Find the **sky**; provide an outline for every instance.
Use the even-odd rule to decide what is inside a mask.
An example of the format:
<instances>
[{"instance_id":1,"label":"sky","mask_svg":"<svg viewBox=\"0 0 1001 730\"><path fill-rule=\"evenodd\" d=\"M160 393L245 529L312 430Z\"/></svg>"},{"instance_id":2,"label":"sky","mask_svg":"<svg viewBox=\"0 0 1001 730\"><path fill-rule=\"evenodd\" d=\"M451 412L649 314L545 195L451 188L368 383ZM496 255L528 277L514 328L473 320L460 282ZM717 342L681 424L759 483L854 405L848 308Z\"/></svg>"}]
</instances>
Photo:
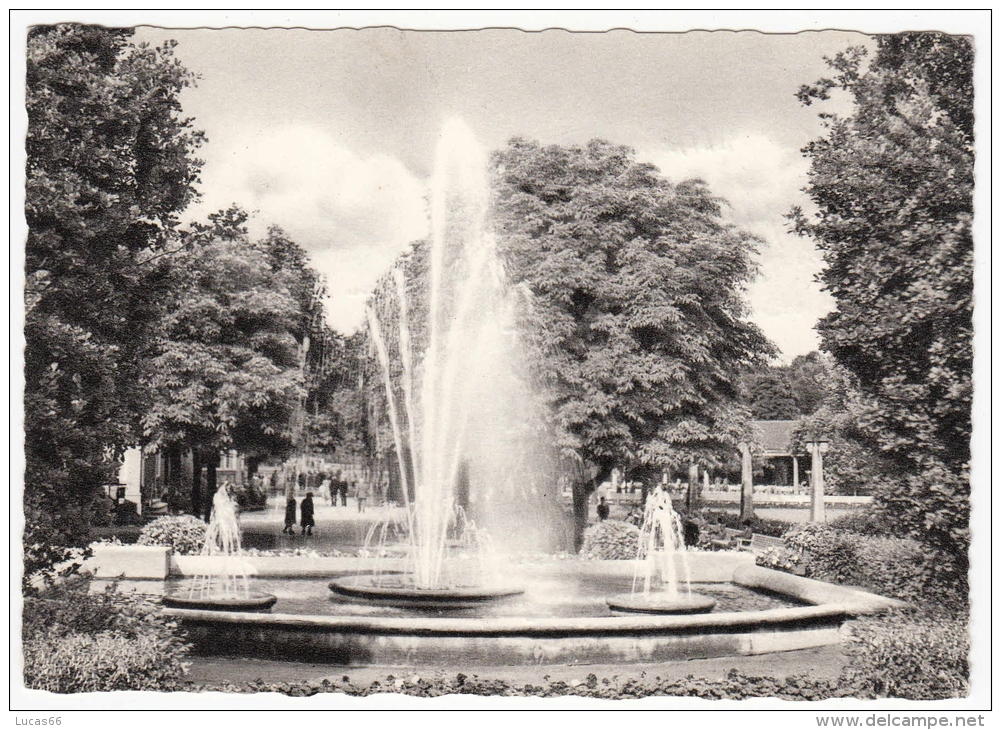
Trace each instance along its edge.
<instances>
[{"instance_id":1,"label":"sky","mask_svg":"<svg viewBox=\"0 0 1001 730\"><path fill-rule=\"evenodd\" d=\"M823 132L816 107L804 108L793 96L799 87L826 74L825 56L869 40L861 34L831 31L781 35L752 32L637 33L626 29L603 33L502 29L459 32L403 31L391 28L327 30L230 28L225 30L141 28L135 39L155 43L174 38L179 61L201 77L197 87L182 93L183 109L206 134L200 204L187 214L196 219L235 202L255 212L255 234L276 223L307 249L329 285L328 320L338 331L349 332L362 323L365 300L375 281L409 243L427 233L426 194L438 135L445 118L460 116L487 150L499 148L514 135L549 143L581 143L596 137L633 147L639 160L653 162L671 181L699 176L728 201L727 219L761 236L760 276L747 290L753 319L779 347L784 361L818 348L815 324L833 305L814 278L823 262L810 241L788 234L784 217L793 205L810 206L802 192L808 166L799 149Z\"/></svg>"}]
</instances>

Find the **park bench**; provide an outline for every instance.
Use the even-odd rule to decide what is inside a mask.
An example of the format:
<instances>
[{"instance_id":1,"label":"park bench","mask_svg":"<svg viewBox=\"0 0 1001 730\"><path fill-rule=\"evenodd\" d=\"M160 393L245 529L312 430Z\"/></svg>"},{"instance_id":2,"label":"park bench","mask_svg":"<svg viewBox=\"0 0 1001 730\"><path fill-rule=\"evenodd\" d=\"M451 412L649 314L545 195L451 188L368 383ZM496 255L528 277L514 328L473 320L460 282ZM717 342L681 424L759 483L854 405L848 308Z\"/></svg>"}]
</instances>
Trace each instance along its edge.
<instances>
[{"instance_id":1,"label":"park bench","mask_svg":"<svg viewBox=\"0 0 1001 730\"><path fill-rule=\"evenodd\" d=\"M741 545L741 549L748 550L755 553L761 553L770 548L781 549L786 545L781 537L774 537L757 534L753 534L750 540L746 541L746 545Z\"/></svg>"}]
</instances>

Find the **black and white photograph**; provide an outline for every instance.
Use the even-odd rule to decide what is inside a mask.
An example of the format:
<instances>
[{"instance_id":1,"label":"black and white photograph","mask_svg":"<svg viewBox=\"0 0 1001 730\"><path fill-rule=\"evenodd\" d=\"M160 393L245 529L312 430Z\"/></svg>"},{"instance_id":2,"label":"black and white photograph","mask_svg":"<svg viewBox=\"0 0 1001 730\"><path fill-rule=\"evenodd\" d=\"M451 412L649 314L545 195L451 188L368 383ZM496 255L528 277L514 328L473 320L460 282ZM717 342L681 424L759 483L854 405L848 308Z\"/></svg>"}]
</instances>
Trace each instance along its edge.
<instances>
[{"instance_id":1,"label":"black and white photograph","mask_svg":"<svg viewBox=\"0 0 1001 730\"><path fill-rule=\"evenodd\" d=\"M50 11L11 11L11 322L11 708L19 724L100 725L119 711L161 711L153 725L225 723L212 710L660 710L686 713L683 721L785 727L987 727L991 708L990 247L990 11L689 11Z\"/></svg>"}]
</instances>

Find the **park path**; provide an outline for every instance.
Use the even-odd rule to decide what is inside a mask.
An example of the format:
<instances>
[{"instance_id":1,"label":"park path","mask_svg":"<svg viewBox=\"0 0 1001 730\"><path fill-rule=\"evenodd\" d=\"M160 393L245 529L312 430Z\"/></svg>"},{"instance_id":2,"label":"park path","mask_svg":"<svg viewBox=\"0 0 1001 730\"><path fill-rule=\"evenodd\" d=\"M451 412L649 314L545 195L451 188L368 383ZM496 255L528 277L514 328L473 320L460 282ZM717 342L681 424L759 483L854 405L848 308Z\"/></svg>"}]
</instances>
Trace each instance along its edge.
<instances>
[{"instance_id":1,"label":"park path","mask_svg":"<svg viewBox=\"0 0 1001 730\"><path fill-rule=\"evenodd\" d=\"M321 499L314 497L314 517L315 525L312 536L303 536L298 521L293 536L283 535L285 503L282 497L269 499L268 508L262 511L241 513L240 520L243 547L267 550L304 548L324 552L363 547L367 533L372 526L385 520L403 518L404 512L403 508L388 506L373 507L367 505L363 512L359 511L357 501L348 497L347 506L330 506ZM297 504L302 503L299 497Z\"/></svg>"}]
</instances>

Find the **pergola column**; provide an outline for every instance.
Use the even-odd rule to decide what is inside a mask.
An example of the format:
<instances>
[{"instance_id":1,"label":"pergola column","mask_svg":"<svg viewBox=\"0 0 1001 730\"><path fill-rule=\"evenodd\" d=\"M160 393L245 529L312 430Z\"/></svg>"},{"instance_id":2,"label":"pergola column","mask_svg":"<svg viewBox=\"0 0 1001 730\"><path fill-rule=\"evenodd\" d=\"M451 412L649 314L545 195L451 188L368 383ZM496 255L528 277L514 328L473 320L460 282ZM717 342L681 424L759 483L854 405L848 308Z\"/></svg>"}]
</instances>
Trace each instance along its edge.
<instances>
[{"instance_id":1,"label":"pergola column","mask_svg":"<svg viewBox=\"0 0 1001 730\"><path fill-rule=\"evenodd\" d=\"M799 488L799 469L798 458L795 454L792 457L792 481L795 488Z\"/></svg>"},{"instance_id":2,"label":"pergola column","mask_svg":"<svg viewBox=\"0 0 1001 730\"><path fill-rule=\"evenodd\" d=\"M738 446L740 451L742 464L741 473L741 505L739 518L741 522L749 521L754 518L753 509L753 476L751 452L749 444L742 442Z\"/></svg>"},{"instance_id":3,"label":"pergola column","mask_svg":"<svg viewBox=\"0 0 1001 730\"><path fill-rule=\"evenodd\" d=\"M822 439L815 439L807 444L812 454L811 481L811 522L825 522L825 517L823 464L823 454L830 442Z\"/></svg>"},{"instance_id":4,"label":"pergola column","mask_svg":"<svg viewBox=\"0 0 1001 730\"><path fill-rule=\"evenodd\" d=\"M698 464L693 462L689 466L689 480L687 506L690 513L696 511L701 505L701 501L700 486L698 480Z\"/></svg>"}]
</instances>

